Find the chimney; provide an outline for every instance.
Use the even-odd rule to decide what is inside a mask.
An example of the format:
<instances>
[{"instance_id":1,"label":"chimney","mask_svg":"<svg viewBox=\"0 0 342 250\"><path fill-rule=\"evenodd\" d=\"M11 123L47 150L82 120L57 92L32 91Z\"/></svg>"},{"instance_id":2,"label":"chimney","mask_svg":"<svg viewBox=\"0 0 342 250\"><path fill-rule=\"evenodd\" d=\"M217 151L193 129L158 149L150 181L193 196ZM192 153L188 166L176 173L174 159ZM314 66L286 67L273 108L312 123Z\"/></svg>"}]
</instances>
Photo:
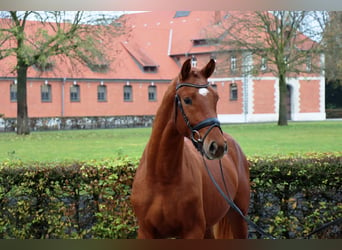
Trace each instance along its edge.
<instances>
[{"instance_id":1,"label":"chimney","mask_svg":"<svg viewBox=\"0 0 342 250\"><path fill-rule=\"evenodd\" d=\"M221 21L221 11L215 11L214 16L214 20L215 24L219 24Z\"/></svg>"}]
</instances>

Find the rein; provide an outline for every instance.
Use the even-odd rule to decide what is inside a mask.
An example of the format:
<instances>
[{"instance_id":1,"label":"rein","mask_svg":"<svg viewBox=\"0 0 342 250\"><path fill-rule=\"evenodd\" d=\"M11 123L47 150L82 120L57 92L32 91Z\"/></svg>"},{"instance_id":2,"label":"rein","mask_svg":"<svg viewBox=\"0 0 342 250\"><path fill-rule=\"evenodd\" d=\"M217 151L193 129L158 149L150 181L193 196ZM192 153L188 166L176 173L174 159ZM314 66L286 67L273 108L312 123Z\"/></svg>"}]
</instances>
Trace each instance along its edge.
<instances>
[{"instance_id":1,"label":"rein","mask_svg":"<svg viewBox=\"0 0 342 250\"><path fill-rule=\"evenodd\" d=\"M223 170L221 160L219 160L220 169L221 173L221 178L223 182L225 191L225 193L218 184L208 167L205 160L205 159L202 153L202 155L203 163L210 178L217 190L224 199L242 218L253 228L260 234L267 237L271 239L277 239L276 237L271 234L266 232L260 227L252 221L249 217L244 215L242 211L240 209L229 196L228 190L225 179L223 174ZM302 239L310 239L311 236L333 225L337 225L342 223L342 218L339 218L335 220L325 224L303 237Z\"/></svg>"},{"instance_id":2,"label":"rein","mask_svg":"<svg viewBox=\"0 0 342 250\"><path fill-rule=\"evenodd\" d=\"M222 165L221 160L219 160L221 175L225 190L225 192L223 191L216 181L214 177L209 169L203 156L202 154L202 156L203 162L207 172L212 182L216 188L217 190L224 199L230 206L232 208L252 227L259 233L262 235L266 236L271 239L276 239L276 237L266 232L252 221L248 216L244 215L242 211L240 209L229 196L228 190L223 173Z\"/></svg>"},{"instance_id":3,"label":"rein","mask_svg":"<svg viewBox=\"0 0 342 250\"><path fill-rule=\"evenodd\" d=\"M175 107L176 111L175 120L177 119L177 106L180 110L183 118L185 122L191 133L190 134L190 138L192 142L195 147L202 155L205 153L203 149L203 144L205 139L210 132L214 127L218 127L222 133L222 129L221 129L219 120L215 117L211 118L208 118L200 122L194 126L192 126L185 112L180 98L178 94L176 92L175 99ZM204 88L208 88L209 84L210 83L200 85L196 84L186 83L179 83L176 87L176 91L179 89L183 87ZM204 135L202 139L199 132L200 129L205 128L205 127L209 127L205 134Z\"/></svg>"}]
</instances>

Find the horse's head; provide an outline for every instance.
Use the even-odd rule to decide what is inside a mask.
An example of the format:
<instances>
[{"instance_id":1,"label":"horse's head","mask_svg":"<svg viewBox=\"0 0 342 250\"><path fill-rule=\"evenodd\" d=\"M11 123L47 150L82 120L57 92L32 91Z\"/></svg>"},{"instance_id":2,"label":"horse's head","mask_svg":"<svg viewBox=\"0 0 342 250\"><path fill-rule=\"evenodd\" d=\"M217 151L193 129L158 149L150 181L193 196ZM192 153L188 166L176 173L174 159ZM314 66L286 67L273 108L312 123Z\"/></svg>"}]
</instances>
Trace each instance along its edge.
<instances>
[{"instance_id":1,"label":"horse's head","mask_svg":"<svg viewBox=\"0 0 342 250\"><path fill-rule=\"evenodd\" d=\"M215 67L215 61L211 60L206 66L201 69L191 68L191 62L189 58L184 63L180 72L176 86L176 91L175 100L176 104L175 109L175 121L178 131L191 139L196 148L209 159L220 159L227 151L227 143L222 133L218 119L216 110L217 102L219 98L217 93L208 83L208 79L214 71Z\"/></svg>"}]
</instances>

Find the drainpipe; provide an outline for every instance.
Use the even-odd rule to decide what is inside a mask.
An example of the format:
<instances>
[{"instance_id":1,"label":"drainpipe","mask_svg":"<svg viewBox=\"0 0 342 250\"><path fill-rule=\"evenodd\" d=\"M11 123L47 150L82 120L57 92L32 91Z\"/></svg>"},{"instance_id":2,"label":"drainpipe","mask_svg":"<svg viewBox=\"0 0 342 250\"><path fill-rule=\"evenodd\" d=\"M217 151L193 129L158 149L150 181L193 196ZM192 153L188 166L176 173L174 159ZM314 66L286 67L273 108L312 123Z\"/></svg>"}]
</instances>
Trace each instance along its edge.
<instances>
[{"instance_id":1,"label":"drainpipe","mask_svg":"<svg viewBox=\"0 0 342 250\"><path fill-rule=\"evenodd\" d=\"M168 56L170 56L172 47L172 43L173 29L170 29L169 34L168 50Z\"/></svg>"},{"instance_id":2,"label":"drainpipe","mask_svg":"<svg viewBox=\"0 0 342 250\"><path fill-rule=\"evenodd\" d=\"M243 78L243 107L244 119L244 123L247 123L248 122L247 118L248 114L248 98L249 100L248 95L248 79L246 75L244 75Z\"/></svg>"},{"instance_id":3,"label":"drainpipe","mask_svg":"<svg viewBox=\"0 0 342 250\"><path fill-rule=\"evenodd\" d=\"M243 104L244 122L247 123L248 121L248 116L250 111L249 108L249 102L253 100L251 98L250 100L249 91L249 84L251 73L250 71L252 66L253 66L253 60L251 52L246 51L248 52L243 52L243 70L242 74L243 78Z\"/></svg>"},{"instance_id":4,"label":"drainpipe","mask_svg":"<svg viewBox=\"0 0 342 250\"><path fill-rule=\"evenodd\" d=\"M64 111L65 105L64 107L65 103L64 105L65 95L65 87L66 79L65 76L62 80L62 84L61 95L61 117L65 116L64 115Z\"/></svg>"}]
</instances>

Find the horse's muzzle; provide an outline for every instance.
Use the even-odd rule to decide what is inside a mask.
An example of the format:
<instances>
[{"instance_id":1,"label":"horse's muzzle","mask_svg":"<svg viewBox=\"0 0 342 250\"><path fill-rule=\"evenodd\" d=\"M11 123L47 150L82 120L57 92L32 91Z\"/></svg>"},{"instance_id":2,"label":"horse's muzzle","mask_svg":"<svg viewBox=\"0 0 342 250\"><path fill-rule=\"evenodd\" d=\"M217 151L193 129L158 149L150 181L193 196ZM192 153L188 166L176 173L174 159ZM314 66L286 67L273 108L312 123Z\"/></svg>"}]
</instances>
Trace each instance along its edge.
<instances>
[{"instance_id":1,"label":"horse's muzzle","mask_svg":"<svg viewBox=\"0 0 342 250\"><path fill-rule=\"evenodd\" d=\"M212 141L208 144L209 145L204 147L204 152L206 157L211 160L216 159L220 159L227 153L228 149L227 143L225 140L222 144L221 142L220 144L215 141Z\"/></svg>"}]
</instances>

